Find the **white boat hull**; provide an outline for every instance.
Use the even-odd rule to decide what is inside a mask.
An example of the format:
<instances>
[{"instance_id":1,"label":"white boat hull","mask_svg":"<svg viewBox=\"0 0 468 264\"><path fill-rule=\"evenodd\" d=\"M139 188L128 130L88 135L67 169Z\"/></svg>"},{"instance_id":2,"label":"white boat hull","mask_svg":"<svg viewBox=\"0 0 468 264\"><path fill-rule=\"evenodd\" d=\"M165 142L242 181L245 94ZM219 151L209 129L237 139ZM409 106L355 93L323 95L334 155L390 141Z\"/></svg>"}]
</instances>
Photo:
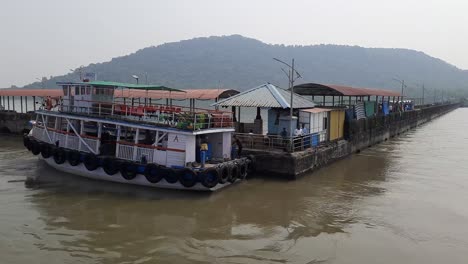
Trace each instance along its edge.
<instances>
[{"instance_id":1,"label":"white boat hull","mask_svg":"<svg viewBox=\"0 0 468 264\"><path fill-rule=\"evenodd\" d=\"M161 179L158 183L151 183L146 179L144 175L138 173L135 178L131 180L125 180L119 172L113 175L109 175L100 167L93 171L88 171L82 162L76 166L72 166L67 162L61 164L57 164L52 157L45 159L39 156L40 158L44 160L47 164L56 169L60 171L80 176L86 177L91 179L107 181L144 186L168 189L173 189L195 191L215 191L232 184L229 182L222 184L218 184L212 188L208 188L199 183L192 187L188 188L184 186L179 182L175 183L168 183L165 179Z\"/></svg>"}]
</instances>

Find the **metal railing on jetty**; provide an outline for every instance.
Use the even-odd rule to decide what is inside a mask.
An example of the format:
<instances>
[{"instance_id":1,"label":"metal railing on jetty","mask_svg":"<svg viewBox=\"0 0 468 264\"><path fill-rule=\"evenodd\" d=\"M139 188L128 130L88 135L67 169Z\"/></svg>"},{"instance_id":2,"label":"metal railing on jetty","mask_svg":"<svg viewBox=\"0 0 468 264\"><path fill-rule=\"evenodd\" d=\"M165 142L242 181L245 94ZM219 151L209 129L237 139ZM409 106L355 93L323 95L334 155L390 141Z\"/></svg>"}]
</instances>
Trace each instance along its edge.
<instances>
[{"instance_id":1,"label":"metal railing on jetty","mask_svg":"<svg viewBox=\"0 0 468 264\"><path fill-rule=\"evenodd\" d=\"M261 135L257 134L237 133L235 134L237 138L242 142L243 147L250 149L267 150L277 150L290 152L294 152L301 151L311 148L318 147L326 143L326 139L327 131L323 131L299 136L294 136L292 139L288 137L284 137L277 135Z\"/></svg>"},{"instance_id":2,"label":"metal railing on jetty","mask_svg":"<svg viewBox=\"0 0 468 264\"><path fill-rule=\"evenodd\" d=\"M113 103L79 100L74 100L72 105L64 103L64 99L59 105L47 107L42 107L42 110L51 111L56 111L69 114L115 119L141 123L141 122L161 126L173 127L184 130L198 130L214 128L233 128L232 112L226 111L204 109L189 107L152 104L135 104L131 105L123 103Z\"/></svg>"}]
</instances>

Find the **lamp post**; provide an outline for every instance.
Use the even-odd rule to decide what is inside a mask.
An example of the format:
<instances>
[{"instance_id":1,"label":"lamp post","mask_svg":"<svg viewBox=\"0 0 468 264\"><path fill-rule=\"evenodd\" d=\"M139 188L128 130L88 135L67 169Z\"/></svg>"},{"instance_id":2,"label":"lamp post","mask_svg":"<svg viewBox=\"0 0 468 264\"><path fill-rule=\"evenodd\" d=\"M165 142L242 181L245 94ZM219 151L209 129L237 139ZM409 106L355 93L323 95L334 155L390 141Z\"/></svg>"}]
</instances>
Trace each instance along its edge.
<instances>
[{"instance_id":1,"label":"lamp post","mask_svg":"<svg viewBox=\"0 0 468 264\"><path fill-rule=\"evenodd\" d=\"M136 81L137 86L139 83L139 77L136 75L132 75L132 76Z\"/></svg>"},{"instance_id":2,"label":"lamp post","mask_svg":"<svg viewBox=\"0 0 468 264\"><path fill-rule=\"evenodd\" d=\"M295 61L293 57L292 62L291 66L287 63L276 58L272 58L274 60L281 63L285 65L289 68L288 73L283 69L281 70L287 75L288 79L288 83L290 91L290 122L292 122L293 118L293 105L294 87L294 83L297 79L302 77L296 69L295 71ZM293 136L293 132L291 128L290 127L290 131L291 145L292 143Z\"/></svg>"},{"instance_id":3,"label":"lamp post","mask_svg":"<svg viewBox=\"0 0 468 264\"><path fill-rule=\"evenodd\" d=\"M422 90L422 96L421 105L424 105L425 93L425 85L423 82L422 85L421 85L417 83L413 84L417 87L420 87Z\"/></svg>"},{"instance_id":4,"label":"lamp post","mask_svg":"<svg viewBox=\"0 0 468 264\"><path fill-rule=\"evenodd\" d=\"M408 87L405 85L405 81L403 80L398 79L396 78L391 79L398 82L401 84L401 96L403 101L404 93L404 88Z\"/></svg>"}]
</instances>

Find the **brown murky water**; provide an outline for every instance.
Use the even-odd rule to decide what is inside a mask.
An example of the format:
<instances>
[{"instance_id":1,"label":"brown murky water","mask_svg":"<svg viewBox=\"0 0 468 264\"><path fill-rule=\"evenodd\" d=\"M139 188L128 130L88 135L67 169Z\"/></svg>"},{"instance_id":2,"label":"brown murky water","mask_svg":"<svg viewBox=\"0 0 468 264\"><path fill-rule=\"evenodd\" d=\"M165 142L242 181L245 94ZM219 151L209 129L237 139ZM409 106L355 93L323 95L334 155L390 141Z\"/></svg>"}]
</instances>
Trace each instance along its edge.
<instances>
[{"instance_id":1,"label":"brown murky water","mask_svg":"<svg viewBox=\"0 0 468 264\"><path fill-rule=\"evenodd\" d=\"M264 179L252 179L212 195L204 195L129 186L88 180L55 171L23 149L21 139L12 137L0 136L0 263L390 263L468 263L468 109L459 109L400 137L371 148L296 181L287 182ZM28 188L23 181L26 177L38 177L41 184Z\"/></svg>"}]
</instances>

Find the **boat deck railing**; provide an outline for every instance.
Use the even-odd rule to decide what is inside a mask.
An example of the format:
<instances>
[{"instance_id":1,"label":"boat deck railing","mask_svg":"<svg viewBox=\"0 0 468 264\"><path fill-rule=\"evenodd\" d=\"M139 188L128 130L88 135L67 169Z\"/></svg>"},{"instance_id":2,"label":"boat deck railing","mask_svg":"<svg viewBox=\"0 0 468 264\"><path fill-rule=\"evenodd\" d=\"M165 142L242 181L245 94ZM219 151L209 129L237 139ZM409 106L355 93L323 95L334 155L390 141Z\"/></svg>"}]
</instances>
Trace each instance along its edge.
<instances>
[{"instance_id":1,"label":"boat deck railing","mask_svg":"<svg viewBox=\"0 0 468 264\"><path fill-rule=\"evenodd\" d=\"M59 147L62 147L68 149L80 151L90 153L92 152L97 153L99 152L100 140L96 137L89 136L85 135L80 135L83 141L80 140L78 136L71 132L62 131L51 128L45 128L44 126L36 124L32 132L32 136L39 141L55 145L57 142Z\"/></svg>"},{"instance_id":2,"label":"boat deck railing","mask_svg":"<svg viewBox=\"0 0 468 264\"><path fill-rule=\"evenodd\" d=\"M56 111L64 113L93 117L108 118L132 122L147 123L160 126L177 128L183 130L198 130L216 128L234 128L232 117L232 112L226 111L203 109L191 107L176 106L153 104L136 104L130 105L123 102L118 103L89 101L81 100L73 100L73 104L64 103L68 99L64 99L61 104L54 107L46 106L41 110L52 111Z\"/></svg>"},{"instance_id":3,"label":"boat deck railing","mask_svg":"<svg viewBox=\"0 0 468 264\"><path fill-rule=\"evenodd\" d=\"M79 138L79 137L72 132L60 131L48 127L47 129L42 125L35 124L32 135L38 141L54 145L58 144L58 147L90 153L99 154L101 142L99 138L86 135L79 135L88 146L85 145ZM149 163L151 163L158 160L158 151L181 151L179 150L173 150L160 146L154 144L150 145L133 143L125 141L115 142L118 149L116 152L116 157L121 159L140 162L144 159Z\"/></svg>"}]
</instances>

